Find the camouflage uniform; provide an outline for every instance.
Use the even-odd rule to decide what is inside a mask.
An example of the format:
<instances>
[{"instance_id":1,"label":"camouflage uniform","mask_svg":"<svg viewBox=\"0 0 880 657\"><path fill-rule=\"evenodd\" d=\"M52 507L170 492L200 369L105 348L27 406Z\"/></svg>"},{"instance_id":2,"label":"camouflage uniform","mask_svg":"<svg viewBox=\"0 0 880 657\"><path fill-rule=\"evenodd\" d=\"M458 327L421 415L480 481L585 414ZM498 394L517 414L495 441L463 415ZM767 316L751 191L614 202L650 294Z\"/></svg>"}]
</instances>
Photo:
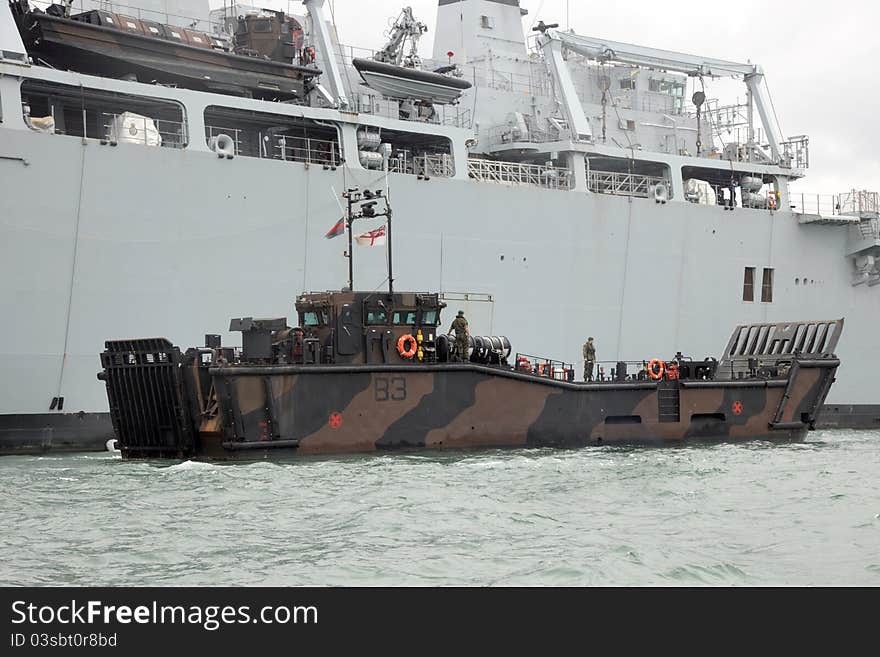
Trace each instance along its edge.
<instances>
[{"instance_id":1,"label":"camouflage uniform","mask_svg":"<svg viewBox=\"0 0 880 657\"><path fill-rule=\"evenodd\" d=\"M595 363L596 355L596 350L591 338L590 340L583 345L584 369L584 381L592 381L593 377L593 367Z\"/></svg>"},{"instance_id":2,"label":"camouflage uniform","mask_svg":"<svg viewBox=\"0 0 880 657\"><path fill-rule=\"evenodd\" d=\"M468 341L469 330L467 321L461 312L453 321L450 327L449 333L455 333L455 345L459 361L467 361Z\"/></svg>"}]
</instances>

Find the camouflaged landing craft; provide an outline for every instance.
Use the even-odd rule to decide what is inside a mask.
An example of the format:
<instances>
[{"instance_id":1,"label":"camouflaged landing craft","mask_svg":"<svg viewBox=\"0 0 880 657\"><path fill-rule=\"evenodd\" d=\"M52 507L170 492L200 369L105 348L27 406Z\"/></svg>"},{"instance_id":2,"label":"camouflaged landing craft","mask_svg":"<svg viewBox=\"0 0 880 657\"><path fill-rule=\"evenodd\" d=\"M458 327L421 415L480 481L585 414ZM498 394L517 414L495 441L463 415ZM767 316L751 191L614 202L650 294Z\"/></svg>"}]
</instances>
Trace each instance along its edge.
<instances>
[{"instance_id":1,"label":"camouflaged landing craft","mask_svg":"<svg viewBox=\"0 0 880 657\"><path fill-rule=\"evenodd\" d=\"M249 459L400 449L540 446L569 447L615 443L674 443L691 439L800 439L811 429L840 364L833 352L842 331L843 320L738 326L720 360L693 361L678 354L669 361L616 362L608 379L586 383L574 382L575 368L564 363L513 353L505 337L469 337L468 353L461 358L451 337L440 333L440 311L445 305L435 293L343 292L307 293L296 300L299 327L289 328L286 319L232 319L230 330L244 333L241 350L221 346L218 334L206 336L205 347L182 351L165 339L108 341L101 357L113 424L124 459L166 458Z\"/></svg>"}]
</instances>

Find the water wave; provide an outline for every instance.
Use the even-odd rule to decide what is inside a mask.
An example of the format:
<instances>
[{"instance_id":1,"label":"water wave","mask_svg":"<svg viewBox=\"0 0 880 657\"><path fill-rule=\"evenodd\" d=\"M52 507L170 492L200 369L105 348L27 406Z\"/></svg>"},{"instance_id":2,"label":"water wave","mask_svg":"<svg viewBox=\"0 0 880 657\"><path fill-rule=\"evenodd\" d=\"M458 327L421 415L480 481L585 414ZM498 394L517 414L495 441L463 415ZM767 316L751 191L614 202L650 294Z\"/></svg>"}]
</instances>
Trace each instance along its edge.
<instances>
[{"instance_id":1,"label":"water wave","mask_svg":"<svg viewBox=\"0 0 880 657\"><path fill-rule=\"evenodd\" d=\"M659 448L589 448L578 450L503 450L366 455L241 464L123 462L112 453L0 458L0 526L10 529L0 533L0 584L21 585L575 585L648 585L663 586L880 584L875 532L880 524L879 432L821 431L799 444L748 443Z\"/></svg>"}]
</instances>

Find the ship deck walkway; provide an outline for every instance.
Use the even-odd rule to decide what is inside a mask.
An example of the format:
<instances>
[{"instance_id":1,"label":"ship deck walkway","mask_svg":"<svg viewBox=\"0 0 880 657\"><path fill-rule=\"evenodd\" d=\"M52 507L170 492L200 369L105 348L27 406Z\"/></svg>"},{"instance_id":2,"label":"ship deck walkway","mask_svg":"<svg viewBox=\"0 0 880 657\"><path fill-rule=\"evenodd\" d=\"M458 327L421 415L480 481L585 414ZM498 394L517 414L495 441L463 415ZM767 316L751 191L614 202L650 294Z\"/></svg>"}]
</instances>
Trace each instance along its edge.
<instances>
[{"instance_id":1,"label":"ship deck walkway","mask_svg":"<svg viewBox=\"0 0 880 657\"><path fill-rule=\"evenodd\" d=\"M843 226L858 225L864 221L877 220L880 215L880 194L863 190L854 190L835 195L791 194L791 209L797 216L800 224L835 225Z\"/></svg>"}]
</instances>

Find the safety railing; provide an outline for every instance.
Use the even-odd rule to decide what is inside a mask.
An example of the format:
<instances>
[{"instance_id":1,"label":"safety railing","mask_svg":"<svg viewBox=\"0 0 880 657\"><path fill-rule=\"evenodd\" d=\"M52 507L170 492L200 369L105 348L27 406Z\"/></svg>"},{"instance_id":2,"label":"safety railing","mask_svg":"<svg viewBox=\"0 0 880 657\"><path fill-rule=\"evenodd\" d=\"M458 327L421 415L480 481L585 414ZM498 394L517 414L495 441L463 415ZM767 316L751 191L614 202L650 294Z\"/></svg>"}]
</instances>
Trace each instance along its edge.
<instances>
[{"instance_id":1,"label":"safety railing","mask_svg":"<svg viewBox=\"0 0 880 657\"><path fill-rule=\"evenodd\" d=\"M593 382L632 382L657 380L659 370L655 371L655 377L651 376L649 369L649 360L639 360L637 361L597 361L594 366L592 377Z\"/></svg>"},{"instance_id":2,"label":"safety railing","mask_svg":"<svg viewBox=\"0 0 880 657\"><path fill-rule=\"evenodd\" d=\"M276 142L271 153L272 158L288 161L294 161L335 167L339 165L340 159L337 143L333 141L282 135L276 137Z\"/></svg>"},{"instance_id":3,"label":"safety railing","mask_svg":"<svg viewBox=\"0 0 880 657\"><path fill-rule=\"evenodd\" d=\"M633 361L599 361L595 362L591 373L585 373L581 365L522 353L517 353L513 365L515 371L545 378L570 382L587 380L594 383L655 382L661 379L677 377L674 369L664 362L662 371L656 366L652 376L649 360ZM688 358L681 361L674 361L673 364L680 362L692 376L697 366L708 367L707 363L694 362Z\"/></svg>"},{"instance_id":4,"label":"safety railing","mask_svg":"<svg viewBox=\"0 0 880 657\"><path fill-rule=\"evenodd\" d=\"M402 112L398 101L385 98L377 94L359 91L349 96L349 108L353 112L412 122L419 122L468 129L473 128L473 115L470 109L463 108L459 105L433 105L433 113L427 117L416 114L407 114Z\"/></svg>"},{"instance_id":5,"label":"safety railing","mask_svg":"<svg viewBox=\"0 0 880 657\"><path fill-rule=\"evenodd\" d=\"M222 135L230 137L234 145L234 151L236 155L320 165L334 167L339 165L341 161L339 144L335 141L304 137L274 134L270 136L261 131L247 131L235 128L211 125L206 125L206 137L210 145L212 138Z\"/></svg>"},{"instance_id":6,"label":"safety railing","mask_svg":"<svg viewBox=\"0 0 880 657\"><path fill-rule=\"evenodd\" d=\"M459 66L464 79L476 86L492 88L497 90L546 96L551 95L551 81L546 69L541 62L529 62L526 73L505 72L497 70L493 64L494 59L505 60L491 56L486 60ZM375 50L340 43L337 53L337 61L344 66L353 68L351 61L356 58L371 58L376 54ZM422 59L422 70L431 71L449 65L449 61L428 59ZM360 82L360 76L355 72L348 81L349 87ZM348 89L354 93L356 89Z\"/></svg>"},{"instance_id":7,"label":"safety railing","mask_svg":"<svg viewBox=\"0 0 880 657\"><path fill-rule=\"evenodd\" d=\"M791 210L795 213L809 215L834 216L840 214L840 209L839 196L835 195L805 194L791 194Z\"/></svg>"},{"instance_id":8,"label":"safety railing","mask_svg":"<svg viewBox=\"0 0 880 657\"><path fill-rule=\"evenodd\" d=\"M551 359L521 353L517 353L514 362L515 371L536 376L560 381L571 382L575 381L575 370L573 364Z\"/></svg>"},{"instance_id":9,"label":"safety railing","mask_svg":"<svg viewBox=\"0 0 880 657\"><path fill-rule=\"evenodd\" d=\"M221 135L227 135L233 140L234 146L234 151L236 155L242 154L242 130L235 128L209 125L205 125L206 135L206 139L210 145L212 139Z\"/></svg>"},{"instance_id":10,"label":"safety railing","mask_svg":"<svg viewBox=\"0 0 880 657\"><path fill-rule=\"evenodd\" d=\"M836 195L806 194L791 194L791 207L792 211L799 214L829 216L849 216L862 217L877 214L880 210L880 198L876 192L852 190L852 191Z\"/></svg>"},{"instance_id":11,"label":"safety railing","mask_svg":"<svg viewBox=\"0 0 880 657\"><path fill-rule=\"evenodd\" d=\"M215 35L224 35L223 22L216 22L209 19L202 19L170 12L147 9L138 6L104 0L100 2L92 2L87 5L83 0L74 0L71 9L71 14L79 14L99 7L105 11L112 12L165 24L178 26ZM30 0L29 5L45 10L50 4L57 4L56 0Z\"/></svg>"},{"instance_id":12,"label":"safety railing","mask_svg":"<svg viewBox=\"0 0 880 657\"><path fill-rule=\"evenodd\" d=\"M469 177L479 181L510 185L530 185L559 190L569 190L572 186L572 175L569 169L553 166L529 164L473 158L468 161L468 169Z\"/></svg>"},{"instance_id":13,"label":"safety railing","mask_svg":"<svg viewBox=\"0 0 880 657\"><path fill-rule=\"evenodd\" d=\"M844 214L857 215L862 216L868 214L877 214L880 210L880 193L863 190L853 190L839 195L840 212Z\"/></svg>"},{"instance_id":14,"label":"safety railing","mask_svg":"<svg viewBox=\"0 0 880 657\"><path fill-rule=\"evenodd\" d=\"M451 177L455 175L454 164L452 158L449 154L425 154L414 156L405 151L401 151L388 159L388 171L392 173L401 173L427 177Z\"/></svg>"},{"instance_id":15,"label":"safety railing","mask_svg":"<svg viewBox=\"0 0 880 657\"><path fill-rule=\"evenodd\" d=\"M103 132L103 138L114 143L127 143L170 148L184 148L187 143L187 124L183 122L150 118L146 116L129 113L113 113L101 112Z\"/></svg>"},{"instance_id":16,"label":"safety railing","mask_svg":"<svg viewBox=\"0 0 880 657\"><path fill-rule=\"evenodd\" d=\"M773 189L767 186L758 191L744 191L740 186L718 185L710 184L704 181L689 179L684 181L684 199L688 202L701 205L715 205L730 208L742 207L743 208L773 211L779 210L779 197Z\"/></svg>"},{"instance_id":17,"label":"safety railing","mask_svg":"<svg viewBox=\"0 0 880 657\"><path fill-rule=\"evenodd\" d=\"M439 117L439 121L442 125L468 129L473 128L473 114L471 109L463 109L459 105L445 106L440 106Z\"/></svg>"},{"instance_id":18,"label":"safety railing","mask_svg":"<svg viewBox=\"0 0 880 657\"><path fill-rule=\"evenodd\" d=\"M809 138L804 135L792 137L782 143L783 155L784 159L789 163L791 167L799 169L805 169L809 168Z\"/></svg>"},{"instance_id":19,"label":"safety railing","mask_svg":"<svg viewBox=\"0 0 880 657\"><path fill-rule=\"evenodd\" d=\"M593 192L603 194L629 196L647 198L652 195L655 187L661 183L669 187L665 178L631 173L597 171L598 170L588 170L587 175L588 189Z\"/></svg>"},{"instance_id":20,"label":"safety railing","mask_svg":"<svg viewBox=\"0 0 880 657\"><path fill-rule=\"evenodd\" d=\"M516 73L496 70L490 58L488 61L482 62L478 65L470 64L464 68L472 82L479 87L514 93L526 94L530 96L548 97L552 95L552 81L545 67L533 62L526 67L527 73Z\"/></svg>"}]
</instances>

